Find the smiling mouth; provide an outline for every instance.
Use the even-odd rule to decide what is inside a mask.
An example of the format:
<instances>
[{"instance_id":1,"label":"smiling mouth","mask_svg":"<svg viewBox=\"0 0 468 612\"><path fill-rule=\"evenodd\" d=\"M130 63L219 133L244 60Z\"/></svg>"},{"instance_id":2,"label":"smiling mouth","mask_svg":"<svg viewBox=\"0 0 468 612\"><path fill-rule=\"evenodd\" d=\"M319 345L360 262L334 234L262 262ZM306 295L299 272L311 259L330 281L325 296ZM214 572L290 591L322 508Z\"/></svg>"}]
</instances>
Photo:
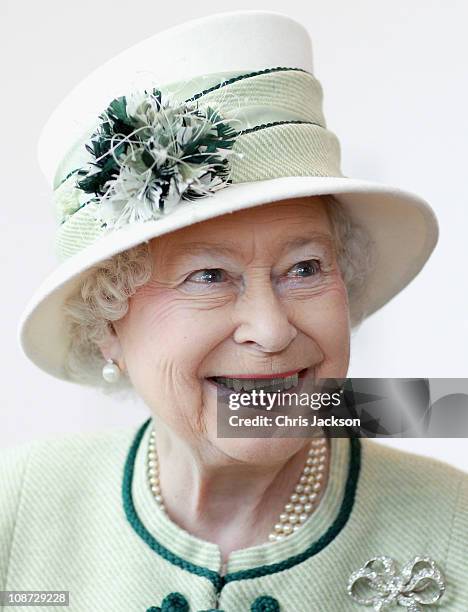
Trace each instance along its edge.
<instances>
[{"instance_id":1,"label":"smiling mouth","mask_svg":"<svg viewBox=\"0 0 468 612\"><path fill-rule=\"evenodd\" d=\"M305 376L309 369L308 367L290 374L286 375L277 374L277 376L268 374L249 377L243 375L238 377L226 376L218 376L208 377L208 379L223 389L237 392L246 391L251 391L255 389L262 389L266 391L284 391L296 387Z\"/></svg>"}]
</instances>

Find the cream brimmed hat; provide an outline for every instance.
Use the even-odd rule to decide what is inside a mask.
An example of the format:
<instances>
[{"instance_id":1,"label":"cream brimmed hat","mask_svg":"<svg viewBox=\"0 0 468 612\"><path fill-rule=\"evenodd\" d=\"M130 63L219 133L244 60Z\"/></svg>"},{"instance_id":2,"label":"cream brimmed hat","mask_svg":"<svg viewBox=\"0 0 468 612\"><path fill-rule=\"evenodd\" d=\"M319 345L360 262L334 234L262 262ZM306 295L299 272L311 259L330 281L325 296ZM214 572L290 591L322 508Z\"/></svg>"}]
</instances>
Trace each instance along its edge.
<instances>
[{"instance_id":1,"label":"cream brimmed hat","mask_svg":"<svg viewBox=\"0 0 468 612\"><path fill-rule=\"evenodd\" d=\"M114 57L79 83L53 113L42 131L39 144L39 163L53 190L57 221L56 250L60 262L37 289L26 306L19 323L18 340L26 356L40 368L58 378L69 380L64 365L70 341L62 304L77 290L86 270L101 261L142 242L203 220L281 199L332 193L367 230L375 243L376 258L362 307L369 316L405 287L420 271L437 243L438 225L432 209L421 197L391 186L344 176L340 168L340 144L335 134L327 128L322 109L323 90L313 71L311 39L302 25L287 16L265 11L242 11L215 15L191 21L152 36Z\"/></svg>"}]
</instances>

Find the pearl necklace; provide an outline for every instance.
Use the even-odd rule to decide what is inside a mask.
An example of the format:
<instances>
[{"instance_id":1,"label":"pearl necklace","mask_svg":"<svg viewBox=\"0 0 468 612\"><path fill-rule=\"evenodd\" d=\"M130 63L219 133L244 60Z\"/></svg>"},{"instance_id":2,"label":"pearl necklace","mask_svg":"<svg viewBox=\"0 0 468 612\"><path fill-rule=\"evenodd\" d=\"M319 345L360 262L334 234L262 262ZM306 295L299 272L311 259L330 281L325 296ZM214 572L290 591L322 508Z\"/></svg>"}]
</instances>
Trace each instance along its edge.
<instances>
[{"instance_id":1,"label":"pearl necklace","mask_svg":"<svg viewBox=\"0 0 468 612\"><path fill-rule=\"evenodd\" d=\"M294 490L279 517L279 522L274 525L274 529L269 535L269 541L279 541L298 530L307 520L312 513L319 501L324 479L324 475L328 459L328 448L326 436L312 439L306 462L298 482ZM165 508L162 497L159 476L159 466L155 443L155 432L153 428L150 437L147 461L148 477L150 488L160 509L165 513Z\"/></svg>"}]
</instances>

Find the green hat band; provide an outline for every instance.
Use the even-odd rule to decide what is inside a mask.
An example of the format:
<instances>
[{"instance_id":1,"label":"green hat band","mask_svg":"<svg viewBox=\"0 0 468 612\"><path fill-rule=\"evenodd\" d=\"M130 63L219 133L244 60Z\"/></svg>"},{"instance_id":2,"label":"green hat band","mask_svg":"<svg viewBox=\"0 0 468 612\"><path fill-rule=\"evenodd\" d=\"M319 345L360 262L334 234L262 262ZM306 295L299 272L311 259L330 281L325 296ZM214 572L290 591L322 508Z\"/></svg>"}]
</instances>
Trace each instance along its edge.
<instances>
[{"instance_id":1,"label":"green hat band","mask_svg":"<svg viewBox=\"0 0 468 612\"><path fill-rule=\"evenodd\" d=\"M176 166L182 170L178 180L186 179L186 171L198 171L200 160L212 168L210 177L215 190L234 184L293 176L329 176L342 177L340 166L340 144L335 134L327 129L322 110L323 93L320 83L312 74L301 69L278 67L256 72L211 74L184 82L174 83L161 87L161 92L176 104L192 103L223 127L218 129L217 140L203 140L208 145L196 151L181 135L186 154L183 158L194 163ZM80 169L91 164L89 145L91 136L97 130L95 125L73 147L63 159L56 173L54 183L54 198L56 217L59 225L56 237L56 252L60 262L87 247L112 230L103 224L98 214L102 204L93 194L85 192L77 186ZM221 151L228 151L228 166L224 162ZM227 178L221 185L217 174L223 178L228 167ZM189 199L196 199L200 194L194 193ZM104 177L106 170L102 161L101 166Z\"/></svg>"}]
</instances>

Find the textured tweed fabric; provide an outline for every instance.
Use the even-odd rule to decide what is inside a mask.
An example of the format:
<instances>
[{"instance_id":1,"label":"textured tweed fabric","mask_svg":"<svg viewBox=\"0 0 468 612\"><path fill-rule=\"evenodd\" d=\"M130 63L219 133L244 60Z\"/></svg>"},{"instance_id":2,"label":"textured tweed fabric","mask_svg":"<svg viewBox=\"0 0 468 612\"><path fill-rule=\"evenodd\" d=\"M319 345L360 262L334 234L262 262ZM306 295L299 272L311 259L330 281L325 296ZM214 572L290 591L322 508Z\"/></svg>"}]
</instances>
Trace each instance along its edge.
<instances>
[{"instance_id":1,"label":"textured tweed fabric","mask_svg":"<svg viewBox=\"0 0 468 612\"><path fill-rule=\"evenodd\" d=\"M66 434L0 451L0 590L69 590L69 608L41 607L47 610L67 609L76 612L110 611L115 612L199 612L213 610L228 612L337 612L370 609L354 602L347 593L348 576L373 556L385 555L393 558L399 567L417 555L431 557L445 574L446 590L437 606L423 606L423 611L440 610L446 612L468 611L468 474L440 461L385 447L370 440L331 439L330 480L317 510L300 530L284 540L235 551L230 556L225 573L221 573L221 558L216 544L193 537L164 515L156 504L146 480L146 453L152 420L140 425L94 433ZM5 611L31 610L25 606L5 606Z\"/></svg>"}]
</instances>

